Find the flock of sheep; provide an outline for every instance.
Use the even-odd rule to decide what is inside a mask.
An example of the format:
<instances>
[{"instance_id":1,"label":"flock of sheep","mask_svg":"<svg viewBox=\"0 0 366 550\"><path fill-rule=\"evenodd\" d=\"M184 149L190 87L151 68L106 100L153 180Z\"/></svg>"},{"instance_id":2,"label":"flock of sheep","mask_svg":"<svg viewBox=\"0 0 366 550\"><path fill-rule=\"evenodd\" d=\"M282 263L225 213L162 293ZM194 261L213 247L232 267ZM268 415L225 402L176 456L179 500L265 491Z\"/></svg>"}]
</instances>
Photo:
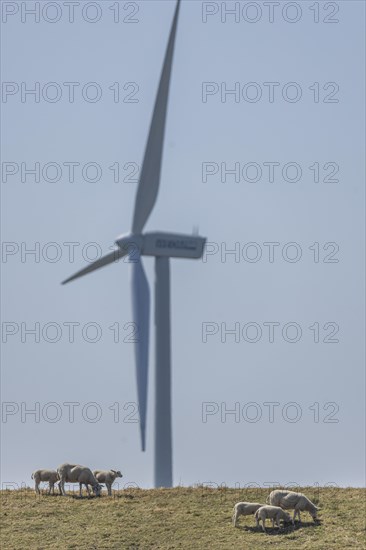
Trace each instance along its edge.
<instances>
[{"instance_id":1,"label":"flock of sheep","mask_svg":"<svg viewBox=\"0 0 366 550\"><path fill-rule=\"evenodd\" d=\"M121 471L111 470L104 471L100 470L91 471L88 467L77 465L73 465L68 463L64 463L55 470L36 470L31 476L35 483L35 493L40 494L39 486L41 482L49 482L49 487L48 494L54 494L54 485L58 482L59 491L61 495L66 496L65 483L79 483L79 495L82 496L82 485L85 485L88 495L90 496L89 484L91 486L95 495L100 496L102 484L106 485L109 497L112 493L112 485L116 478L122 476Z\"/></svg>"},{"instance_id":2,"label":"flock of sheep","mask_svg":"<svg viewBox=\"0 0 366 550\"><path fill-rule=\"evenodd\" d=\"M233 520L234 527L236 527L239 515L250 515L254 514L257 528L261 520L263 532L266 532L265 523L266 519L272 520L272 527L276 526L280 529L280 520L283 520L284 524L294 524L296 515L301 522L300 511L305 511L309 512L315 522L319 521L317 515L318 509L304 494L286 490L273 490L266 500L266 505L258 503L242 502L237 503L234 507ZM293 509L294 513L292 518L285 510Z\"/></svg>"},{"instance_id":3,"label":"flock of sheep","mask_svg":"<svg viewBox=\"0 0 366 550\"><path fill-rule=\"evenodd\" d=\"M259 503L239 502L235 505L232 518L234 527L236 527L239 516L254 515L257 528L262 521L262 530L266 532L265 522L267 518L272 520L272 527L276 526L280 528L280 521L294 526L296 515L301 522L300 512L308 511L316 523L318 509L304 494L286 490L273 490L266 500L266 505ZM112 493L112 485L117 477L122 477L121 471L111 470L106 471L98 470L91 471L88 467L66 463L60 466L55 470L36 470L31 476L35 483L35 493L40 494L39 486L41 482L49 482L48 494L54 494L54 487L57 482L61 496L66 496L65 483L79 483L79 495L82 496L82 486L85 485L88 495L90 496L89 484L91 486L95 495L100 496L102 484L106 485L109 497ZM292 518L285 510L295 510Z\"/></svg>"}]
</instances>

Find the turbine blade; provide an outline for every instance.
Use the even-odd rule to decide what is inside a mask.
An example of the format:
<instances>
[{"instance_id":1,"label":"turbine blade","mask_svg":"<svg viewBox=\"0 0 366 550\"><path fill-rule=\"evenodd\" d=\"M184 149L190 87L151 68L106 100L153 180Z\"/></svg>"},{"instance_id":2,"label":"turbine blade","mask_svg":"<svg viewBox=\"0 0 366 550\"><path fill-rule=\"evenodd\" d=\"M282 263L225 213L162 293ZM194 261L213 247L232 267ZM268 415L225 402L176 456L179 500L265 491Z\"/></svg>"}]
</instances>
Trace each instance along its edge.
<instances>
[{"instance_id":1,"label":"turbine blade","mask_svg":"<svg viewBox=\"0 0 366 550\"><path fill-rule=\"evenodd\" d=\"M109 254L99 259L78 272L62 282L63 285L70 282L85 275L103 267L112 263L118 261L127 254L127 252L119 249L116 250Z\"/></svg>"},{"instance_id":2,"label":"turbine blade","mask_svg":"<svg viewBox=\"0 0 366 550\"><path fill-rule=\"evenodd\" d=\"M135 208L132 227L133 234L140 234L154 206L157 196L159 187L163 148L167 107L172 64L180 1L178 0L173 21L169 39L157 94L143 161L139 183L135 203Z\"/></svg>"},{"instance_id":3,"label":"turbine blade","mask_svg":"<svg viewBox=\"0 0 366 550\"><path fill-rule=\"evenodd\" d=\"M150 293L148 281L140 258L132 262L132 300L134 321L137 326L137 340L135 344L136 375L140 422L140 430L142 451L145 451L146 433L147 400L148 386L149 333L150 315Z\"/></svg>"}]
</instances>

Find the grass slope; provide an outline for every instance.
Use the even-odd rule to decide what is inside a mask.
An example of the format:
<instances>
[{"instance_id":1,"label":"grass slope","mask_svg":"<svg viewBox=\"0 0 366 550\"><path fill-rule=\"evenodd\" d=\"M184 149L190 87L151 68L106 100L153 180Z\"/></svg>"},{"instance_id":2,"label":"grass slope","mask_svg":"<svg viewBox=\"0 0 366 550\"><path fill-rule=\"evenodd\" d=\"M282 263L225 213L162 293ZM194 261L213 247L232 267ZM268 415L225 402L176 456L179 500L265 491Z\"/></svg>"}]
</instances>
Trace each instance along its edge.
<instances>
[{"instance_id":1,"label":"grass slope","mask_svg":"<svg viewBox=\"0 0 366 550\"><path fill-rule=\"evenodd\" d=\"M269 491L265 489L211 489L198 487L151 490L134 489L116 492L113 497L91 498L78 498L72 495L66 497L42 495L37 497L31 490L1 492L1 550L86 549L90 550L113 549L208 549L235 549L262 550L268 548L280 550L292 549L337 550L351 549L363 550L365 546L365 491L360 489L301 488L321 509L320 516L322 523L315 526L307 513L303 513L301 526L297 525L295 530L280 531L268 527L268 535L256 529L253 516L239 518L239 528L233 528L231 521L233 504L241 500L264 502Z\"/></svg>"}]
</instances>

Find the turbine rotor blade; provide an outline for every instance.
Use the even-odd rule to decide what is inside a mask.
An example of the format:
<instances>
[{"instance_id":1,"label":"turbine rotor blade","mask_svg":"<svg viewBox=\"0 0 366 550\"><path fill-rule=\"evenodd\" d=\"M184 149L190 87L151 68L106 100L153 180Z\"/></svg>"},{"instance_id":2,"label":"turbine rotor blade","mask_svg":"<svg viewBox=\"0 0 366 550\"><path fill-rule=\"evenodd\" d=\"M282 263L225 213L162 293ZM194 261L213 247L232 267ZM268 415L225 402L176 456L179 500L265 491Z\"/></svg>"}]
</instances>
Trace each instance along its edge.
<instances>
[{"instance_id":1,"label":"turbine rotor blade","mask_svg":"<svg viewBox=\"0 0 366 550\"><path fill-rule=\"evenodd\" d=\"M170 82L172 64L177 26L180 4L180 0L178 0L176 7L169 39L157 94L142 166L140 178L135 203L135 208L132 227L132 234L140 234L154 206L157 196L159 187L163 148L164 140L166 116Z\"/></svg>"},{"instance_id":2,"label":"turbine rotor blade","mask_svg":"<svg viewBox=\"0 0 366 550\"><path fill-rule=\"evenodd\" d=\"M79 271L67 279L62 282L63 285L81 277L105 266L118 261L128 253L120 249L116 249L116 250L109 254L97 260L83 269Z\"/></svg>"},{"instance_id":3,"label":"turbine rotor blade","mask_svg":"<svg viewBox=\"0 0 366 550\"><path fill-rule=\"evenodd\" d=\"M150 293L148 281L140 258L132 261L132 300L134 321L137 326L137 340L135 344L136 376L140 423L140 430L142 451L145 451L146 437L147 396L148 392L148 370L149 348L150 303Z\"/></svg>"}]
</instances>

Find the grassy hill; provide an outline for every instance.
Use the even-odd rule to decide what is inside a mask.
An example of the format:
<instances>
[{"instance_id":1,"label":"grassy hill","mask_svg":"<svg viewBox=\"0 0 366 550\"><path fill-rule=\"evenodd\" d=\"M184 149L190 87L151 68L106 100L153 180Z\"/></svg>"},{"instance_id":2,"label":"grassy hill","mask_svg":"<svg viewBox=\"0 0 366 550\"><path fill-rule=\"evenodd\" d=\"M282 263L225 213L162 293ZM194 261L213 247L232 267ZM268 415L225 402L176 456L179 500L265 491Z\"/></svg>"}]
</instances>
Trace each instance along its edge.
<instances>
[{"instance_id":1,"label":"grassy hill","mask_svg":"<svg viewBox=\"0 0 366 550\"><path fill-rule=\"evenodd\" d=\"M265 502L269 489L238 490L234 489L183 488L152 490L134 489L116 492L111 498L103 494L102 498L78 498L75 485L75 494L66 497L42 495L37 497L32 490L1 491L1 550L86 549L90 550L113 549L208 549L237 549L260 550L268 548L280 550L292 549L342 550L351 548L361 550L365 549L365 490L359 489L304 488L300 489L321 508L319 515L322 521L316 526L306 512L302 514L302 524L286 531L268 528L268 535L256 529L253 516L239 518L239 528L234 528L231 523L233 505L240 500Z\"/></svg>"}]
</instances>

